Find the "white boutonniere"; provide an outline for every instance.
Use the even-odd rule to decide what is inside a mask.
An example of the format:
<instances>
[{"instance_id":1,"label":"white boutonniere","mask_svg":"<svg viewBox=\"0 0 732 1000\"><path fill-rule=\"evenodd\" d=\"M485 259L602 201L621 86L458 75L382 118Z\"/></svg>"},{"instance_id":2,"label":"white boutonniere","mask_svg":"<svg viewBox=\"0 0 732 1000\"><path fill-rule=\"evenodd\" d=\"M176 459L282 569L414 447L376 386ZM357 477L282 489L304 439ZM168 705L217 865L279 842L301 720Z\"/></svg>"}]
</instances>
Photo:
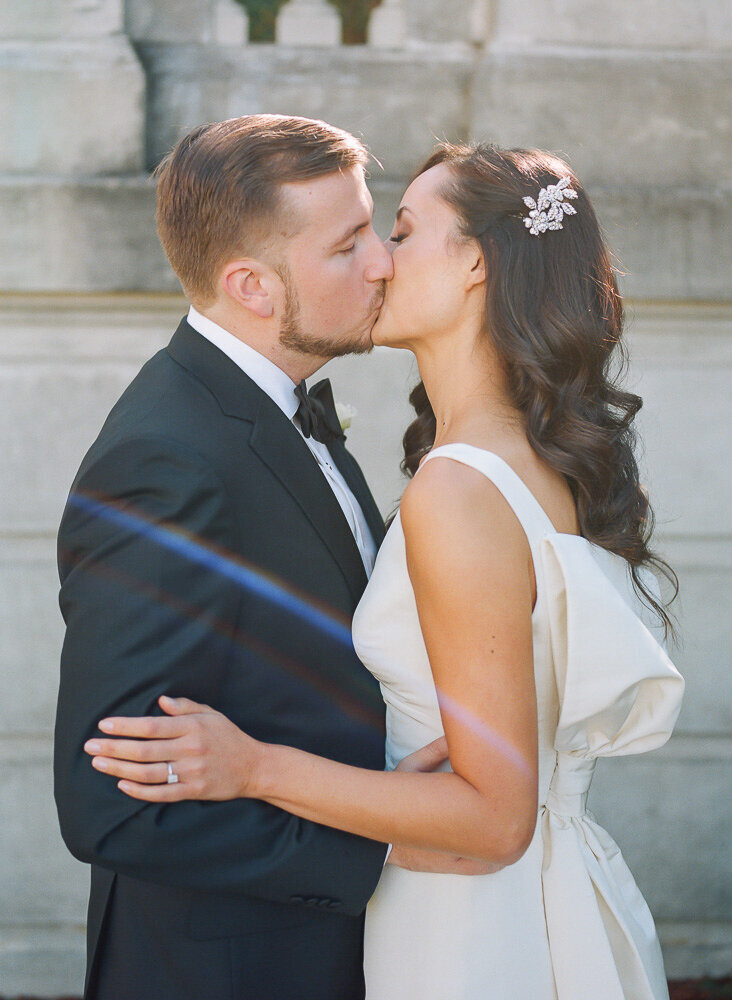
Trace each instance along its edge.
<instances>
[{"instance_id":1,"label":"white boutonniere","mask_svg":"<svg viewBox=\"0 0 732 1000\"><path fill-rule=\"evenodd\" d=\"M350 427L352 421L358 414L355 408L347 404L336 401L335 406L337 415L342 431L344 431Z\"/></svg>"}]
</instances>

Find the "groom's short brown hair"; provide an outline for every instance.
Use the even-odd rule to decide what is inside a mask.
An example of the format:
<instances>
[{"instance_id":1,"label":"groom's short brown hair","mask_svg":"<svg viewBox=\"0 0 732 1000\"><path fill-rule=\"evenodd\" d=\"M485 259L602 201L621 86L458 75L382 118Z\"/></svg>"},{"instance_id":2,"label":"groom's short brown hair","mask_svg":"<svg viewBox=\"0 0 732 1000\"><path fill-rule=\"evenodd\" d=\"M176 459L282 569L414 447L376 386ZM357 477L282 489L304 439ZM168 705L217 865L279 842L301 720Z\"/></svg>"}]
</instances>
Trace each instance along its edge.
<instances>
[{"instance_id":1,"label":"groom's short brown hair","mask_svg":"<svg viewBox=\"0 0 732 1000\"><path fill-rule=\"evenodd\" d=\"M321 121L277 115L252 115L199 126L184 136L157 168L157 227L162 246L189 299L204 306L215 297L215 282L221 266L238 255L253 256L273 249L279 240L291 234L298 221L288 217L281 204L280 189L283 184L306 180L367 163L368 154L362 143L351 134Z\"/></svg>"}]
</instances>

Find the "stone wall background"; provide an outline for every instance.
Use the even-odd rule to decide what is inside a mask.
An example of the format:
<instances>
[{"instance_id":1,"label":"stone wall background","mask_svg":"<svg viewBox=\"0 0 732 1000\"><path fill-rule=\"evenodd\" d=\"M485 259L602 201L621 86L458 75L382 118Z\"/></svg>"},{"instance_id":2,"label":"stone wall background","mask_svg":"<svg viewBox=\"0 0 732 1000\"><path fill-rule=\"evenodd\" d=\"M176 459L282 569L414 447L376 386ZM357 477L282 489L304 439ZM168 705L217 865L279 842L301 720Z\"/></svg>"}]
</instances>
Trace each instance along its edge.
<instances>
[{"instance_id":1,"label":"stone wall background","mask_svg":"<svg viewBox=\"0 0 732 1000\"><path fill-rule=\"evenodd\" d=\"M156 242L149 170L183 131L199 122L263 110L320 117L364 135L385 168L372 174L379 230L384 236L407 177L438 136L545 146L568 156L591 193L624 272L633 381L647 401L641 419L647 477L658 513L660 546L680 574L682 647L675 656L689 683L678 731L664 750L606 764L598 769L592 807L620 844L657 919L670 976L723 975L732 969L729 888L729 687L731 538L729 436L732 309L730 302L730 6L723 0L387 0L373 14L368 45L340 47L336 12L322 0L292 0L282 11L277 44L246 44L246 15L233 0L4 0L0 10L0 451L3 456L0 508L0 994L78 992L82 979L87 871L67 854L58 834L51 790L50 759L61 621L57 608L54 535L71 478L108 409L143 361L167 340L186 306ZM408 355L378 349L369 357L331 363L338 397L360 411L349 436L385 512L391 510L404 486L398 471L400 436L410 416L405 396L417 376Z\"/></svg>"}]
</instances>

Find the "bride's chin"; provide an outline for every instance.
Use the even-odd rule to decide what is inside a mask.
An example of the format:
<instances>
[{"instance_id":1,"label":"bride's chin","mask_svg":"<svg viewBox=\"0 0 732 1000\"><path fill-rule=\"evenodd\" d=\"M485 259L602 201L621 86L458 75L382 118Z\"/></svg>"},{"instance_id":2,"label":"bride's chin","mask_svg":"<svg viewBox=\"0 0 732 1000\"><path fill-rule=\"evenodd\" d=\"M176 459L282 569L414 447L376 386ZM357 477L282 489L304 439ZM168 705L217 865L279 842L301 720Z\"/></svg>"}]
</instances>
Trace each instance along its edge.
<instances>
[{"instance_id":1,"label":"bride's chin","mask_svg":"<svg viewBox=\"0 0 732 1000\"><path fill-rule=\"evenodd\" d=\"M394 337L390 335L388 324L383 321L380 317L372 329L371 336L372 341L375 346L392 346Z\"/></svg>"}]
</instances>

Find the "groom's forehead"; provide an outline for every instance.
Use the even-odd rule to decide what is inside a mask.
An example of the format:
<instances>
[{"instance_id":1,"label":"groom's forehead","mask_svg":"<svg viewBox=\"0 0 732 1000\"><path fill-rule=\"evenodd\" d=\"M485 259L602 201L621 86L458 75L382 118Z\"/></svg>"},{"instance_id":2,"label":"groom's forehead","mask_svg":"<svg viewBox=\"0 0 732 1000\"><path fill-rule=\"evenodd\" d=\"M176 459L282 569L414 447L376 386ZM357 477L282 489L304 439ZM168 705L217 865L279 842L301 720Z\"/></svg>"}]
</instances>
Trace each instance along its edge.
<instances>
[{"instance_id":1,"label":"groom's forehead","mask_svg":"<svg viewBox=\"0 0 732 1000\"><path fill-rule=\"evenodd\" d=\"M366 186L362 170L328 174L309 180L282 185L280 204L283 210L293 221L297 220L295 235L317 232L329 242L336 243L371 223L373 212L373 200Z\"/></svg>"}]
</instances>

